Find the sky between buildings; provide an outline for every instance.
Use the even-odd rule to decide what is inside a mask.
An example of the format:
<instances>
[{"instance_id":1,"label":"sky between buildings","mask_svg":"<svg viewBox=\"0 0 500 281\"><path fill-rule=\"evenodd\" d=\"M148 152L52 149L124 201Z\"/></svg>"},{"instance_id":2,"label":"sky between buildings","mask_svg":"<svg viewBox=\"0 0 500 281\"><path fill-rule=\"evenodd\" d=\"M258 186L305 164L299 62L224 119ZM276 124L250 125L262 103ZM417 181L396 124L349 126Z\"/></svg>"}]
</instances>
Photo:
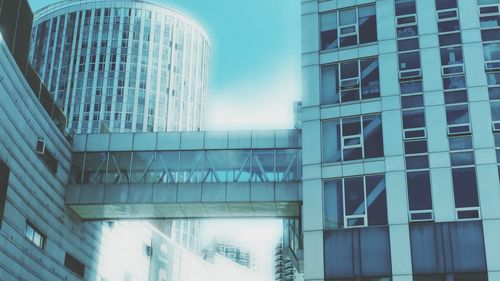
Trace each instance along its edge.
<instances>
[{"instance_id":1,"label":"sky between buildings","mask_svg":"<svg viewBox=\"0 0 500 281\"><path fill-rule=\"evenodd\" d=\"M235 130L293 128L293 102L300 99L301 44L300 39L300 0L152 0L174 8L193 18L206 28L212 44L212 62L210 76L207 130ZM207 222L206 235L233 241L240 246L255 249L262 263L272 263L274 244L281 233L281 220L229 221L212 220ZM60 0L29 0L34 11ZM269 271L267 276L271 277L273 271Z\"/></svg>"}]
</instances>

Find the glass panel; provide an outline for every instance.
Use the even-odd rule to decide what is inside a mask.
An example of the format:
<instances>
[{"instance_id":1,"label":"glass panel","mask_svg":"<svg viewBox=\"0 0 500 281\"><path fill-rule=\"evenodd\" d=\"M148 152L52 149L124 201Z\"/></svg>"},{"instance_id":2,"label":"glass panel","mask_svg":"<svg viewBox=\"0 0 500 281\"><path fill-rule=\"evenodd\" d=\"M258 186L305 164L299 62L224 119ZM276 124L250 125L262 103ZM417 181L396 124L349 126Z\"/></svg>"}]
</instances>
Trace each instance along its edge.
<instances>
[{"instance_id":1,"label":"glass panel","mask_svg":"<svg viewBox=\"0 0 500 281\"><path fill-rule=\"evenodd\" d=\"M133 152L131 183L155 183L155 173L154 169L155 165L155 152L151 151L146 152Z\"/></svg>"},{"instance_id":2,"label":"glass panel","mask_svg":"<svg viewBox=\"0 0 500 281\"><path fill-rule=\"evenodd\" d=\"M248 182L250 179L250 170L251 158L250 154L251 154L250 150L228 150L228 182Z\"/></svg>"},{"instance_id":3,"label":"glass panel","mask_svg":"<svg viewBox=\"0 0 500 281\"><path fill-rule=\"evenodd\" d=\"M500 102L491 102L491 108L492 120L495 121L500 121Z\"/></svg>"},{"instance_id":4,"label":"glass panel","mask_svg":"<svg viewBox=\"0 0 500 281\"><path fill-rule=\"evenodd\" d=\"M453 125L469 123L468 106L469 105L463 104L465 105L447 106L446 108L447 124L449 125Z\"/></svg>"},{"instance_id":5,"label":"glass panel","mask_svg":"<svg viewBox=\"0 0 500 281\"><path fill-rule=\"evenodd\" d=\"M378 59L373 59L363 60L360 62L361 70L361 87L362 85L361 93L363 99L375 98L380 96L379 79L379 72Z\"/></svg>"},{"instance_id":6,"label":"glass panel","mask_svg":"<svg viewBox=\"0 0 500 281\"><path fill-rule=\"evenodd\" d=\"M415 14L416 12L415 0L396 0L395 6L396 10L396 16L412 14Z\"/></svg>"},{"instance_id":7,"label":"glass panel","mask_svg":"<svg viewBox=\"0 0 500 281\"><path fill-rule=\"evenodd\" d=\"M459 76L455 76L447 77L443 78L443 84L444 90L457 89L461 89L466 87L466 83L464 74Z\"/></svg>"},{"instance_id":8,"label":"glass panel","mask_svg":"<svg viewBox=\"0 0 500 281\"><path fill-rule=\"evenodd\" d=\"M342 80L354 78L357 78L359 74L358 67L358 61L351 61L347 62L343 62L341 65L341 78Z\"/></svg>"},{"instance_id":9,"label":"glass panel","mask_svg":"<svg viewBox=\"0 0 500 281\"><path fill-rule=\"evenodd\" d=\"M455 151L459 150L472 149L472 140L471 136L465 136L461 137L455 137L449 138L449 145L450 151Z\"/></svg>"},{"instance_id":10,"label":"glass panel","mask_svg":"<svg viewBox=\"0 0 500 281\"><path fill-rule=\"evenodd\" d=\"M338 43L337 20L337 13L329 13L320 15L321 29L321 50L325 50L334 49L338 47Z\"/></svg>"},{"instance_id":11,"label":"glass panel","mask_svg":"<svg viewBox=\"0 0 500 281\"><path fill-rule=\"evenodd\" d=\"M109 155L108 168L106 176L104 183L118 184L119 183L130 183L130 172L131 160L132 152L110 152Z\"/></svg>"},{"instance_id":12,"label":"glass panel","mask_svg":"<svg viewBox=\"0 0 500 281\"><path fill-rule=\"evenodd\" d=\"M457 7L457 3L456 0L436 0L436 9L439 10L455 8Z\"/></svg>"},{"instance_id":13,"label":"glass panel","mask_svg":"<svg viewBox=\"0 0 500 281\"><path fill-rule=\"evenodd\" d=\"M454 33L450 34L439 35L439 45L442 46L454 45L461 44L461 37L459 31L458 33Z\"/></svg>"},{"instance_id":14,"label":"glass panel","mask_svg":"<svg viewBox=\"0 0 500 281\"><path fill-rule=\"evenodd\" d=\"M274 150L253 150L252 153L251 182L274 182Z\"/></svg>"},{"instance_id":15,"label":"glass panel","mask_svg":"<svg viewBox=\"0 0 500 281\"><path fill-rule=\"evenodd\" d=\"M363 116L363 127L364 149L364 157L369 158L382 157L384 154L383 147L382 124L381 115L377 115L375 116Z\"/></svg>"},{"instance_id":16,"label":"glass panel","mask_svg":"<svg viewBox=\"0 0 500 281\"><path fill-rule=\"evenodd\" d=\"M368 212L368 225L388 225L387 212L386 187L385 180L383 175L377 175L373 176L366 176L366 201Z\"/></svg>"},{"instance_id":17,"label":"glass panel","mask_svg":"<svg viewBox=\"0 0 500 281\"><path fill-rule=\"evenodd\" d=\"M405 149L405 154L415 154L426 153L427 151L427 141L425 140L422 140L418 141L408 141L404 143Z\"/></svg>"},{"instance_id":18,"label":"glass panel","mask_svg":"<svg viewBox=\"0 0 500 281\"><path fill-rule=\"evenodd\" d=\"M471 151L467 151L469 152L460 152L450 153L451 161L451 165L453 166L457 166L474 165L474 153Z\"/></svg>"},{"instance_id":19,"label":"glass panel","mask_svg":"<svg viewBox=\"0 0 500 281\"><path fill-rule=\"evenodd\" d=\"M456 208L473 207L479 206L477 191L476 177L475 168L458 168L456 169L452 169L453 187L454 188L455 206Z\"/></svg>"},{"instance_id":20,"label":"glass panel","mask_svg":"<svg viewBox=\"0 0 500 281\"><path fill-rule=\"evenodd\" d=\"M276 151L276 180L280 182L289 181L296 181L300 179L298 172L298 165L297 150L291 149L280 149Z\"/></svg>"},{"instance_id":21,"label":"glass panel","mask_svg":"<svg viewBox=\"0 0 500 281\"><path fill-rule=\"evenodd\" d=\"M228 156L227 150L205 150L204 165L204 171L203 182L220 183L227 182L227 161L228 163L227 154Z\"/></svg>"},{"instance_id":22,"label":"glass panel","mask_svg":"<svg viewBox=\"0 0 500 281\"><path fill-rule=\"evenodd\" d=\"M454 276L455 281L488 281L488 274L486 273L455 273Z\"/></svg>"},{"instance_id":23,"label":"glass panel","mask_svg":"<svg viewBox=\"0 0 500 281\"><path fill-rule=\"evenodd\" d=\"M351 118L346 118L342 119L342 134L343 136L360 135L361 133L361 129L360 118L358 117L355 117Z\"/></svg>"},{"instance_id":24,"label":"glass panel","mask_svg":"<svg viewBox=\"0 0 500 281\"><path fill-rule=\"evenodd\" d=\"M419 52L417 51L418 52L405 53L399 54L399 68L400 70L419 69L420 67L420 63Z\"/></svg>"},{"instance_id":25,"label":"glass panel","mask_svg":"<svg viewBox=\"0 0 500 281\"><path fill-rule=\"evenodd\" d=\"M322 88L322 104L331 104L339 102L339 84L338 65L334 64L336 65L324 66L321 68L322 72L321 76Z\"/></svg>"},{"instance_id":26,"label":"glass panel","mask_svg":"<svg viewBox=\"0 0 500 281\"><path fill-rule=\"evenodd\" d=\"M343 211L342 188L342 180L340 179L331 180L325 181L324 188L324 217L325 229L335 229L343 227Z\"/></svg>"},{"instance_id":27,"label":"glass panel","mask_svg":"<svg viewBox=\"0 0 500 281\"><path fill-rule=\"evenodd\" d=\"M406 169L410 170L419 169L424 169L429 168L428 161L428 157L427 155L424 155L420 156L407 156L405 160L406 160Z\"/></svg>"},{"instance_id":28,"label":"glass panel","mask_svg":"<svg viewBox=\"0 0 500 281\"><path fill-rule=\"evenodd\" d=\"M103 183L106 174L107 164L108 152L98 152L96 153L86 153L85 159L85 163L84 172L82 183L84 184L88 184Z\"/></svg>"},{"instance_id":29,"label":"glass panel","mask_svg":"<svg viewBox=\"0 0 500 281\"><path fill-rule=\"evenodd\" d=\"M354 33L353 35L341 37L340 42L340 47L344 47L351 46L358 44L357 35L355 33L356 27L351 25L356 24L356 9L351 9L347 10L340 11L339 16L339 21L340 35L345 34ZM350 27L343 27L348 26Z\"/></svg>"},{"instance_id":30,"label":"glass panel","mask_svg":"<svg viewBox=\"0 0 500 281\"><path fill-rule=\"evenodd\" d=\"M327 120L322 122L322 142L323 162L327 163L330 162L337 162L341 160L341 153L340 130L340 124L339 120Z\"/></svg>"},{"instance_id":31,"label":"glass panel","mask_svg":"<svg viewBox=\"0 0 500 281\"><path fill-rule=\"evenodd\" d=\"M413 280L414 281L447 281L446 278L446 276L442 274L438 274L440 275L414 275Z\"/></svg>"},{"instance_id":32,"label":"glass panel","mask_svg":"<svg viewBox=\"0 0 500 281\"><path fill-rule=\"evenodd\" d=\"M446 65L462 64L463 62L462 50L461 47L451 47L447 48L442 48L441 51L441 63L443 66Z\"/></svg>"},{"instance_id":33,"label":"glass panel","mask_svg":"<svg viewBox=\"0 0 500 281\"><path fill-rule=\"evenodd\" d=\"M422 93L423 89L422 82L421 80L415 80L417 81L404 82L400 83L400 87L401 95L404 95L416 93Z\"/></svg>"},{"instance_id":34,"label":"glass panel","mask_svg":"<svg viewBox=\"0 0 500 281\"><path fill-rule=\"evenodd\" d=\"M444 92L445 100L445 104L450 104L467 102L468 100L467 95L467 91L465 90L459 90L455 91Z\"/></svg>"},{"instance_id":35,"label":"glass panel","mask_svg":"<svg viewBox=\"0 0 500 281\"><path fill-rule=\"evenodd\" d=\"M72 157L71 176L71 183L78 184L82 183L82 174L84 170L84 161L85 153L73 153Z\"/></svg>"},{"instance_id":36,"label":"glass panel","mask_svg":"<svg viewBox=\"0 0 500 281\"><path fill-rule=\"evenodd\" d=\"M344 26L354 24L356 23L356 9L347 9L349 10L344 10L340 11L339 18L339 22L341 27Z\"/></svg>"},{"instance_id":37,"label":"glass panel","mask_svg":"<svg viewBox=\"0 0 500 281\"><path fill-rule=\"evenodd\" d=\"M411 39L399 40L397 41L398 47L398 51L401 52L406 51L415 50L419 49L419 42L418 38L413 38Z\"/></svg>"},{"instance_id":38,"label":"glass panel","mask_svg":"<svg viewBox=\"0 0 500 281\"><path fill-rule=\"evenodd\" d=\"M407 110L403 111L403 125L404 129L417 128L425 127L425 119L424 110L422 109L418 109L414 110Z\"/></svg>"},{"instance_id":39,"label":"glass panel","mask_svg":"<svg viewBox=\"0 0 500 281\"><path fill-rule=\"evenodd\" d=\"M181 151L180 155L179 172L179 176L178 183L201 183L203 180L203 169L202 171L203 163L203 151Z\"/></svg>"},{"instance_id":40,"label":"glass panel","mask_svg":"<svg viewBox=\"0 0 500 281\"><path fill-rule=\"evenodd\" d=\"M480 22L481 28L487 28L496 27L500 26L500 16L483 16L485 17L480 17Z\"/></svg>"},{"instance_id":41,"label":"glass panel","mask_svg":"<svg viewBox=\"0 0 500 281\"><path fill-rule=\"evenodd\" d=\"M402 108L409 108L422 107L424 106L423 95L414 95L412 96L403 96L401 99L402 104Z\"/></svg>"},{"instance_id":42,"label":"glass panel","mask_svg":"<svg viewBox=\"0 0 500 281\"><path fill-rule=\"evenodd\" d=\"M418 35L418 30L417 25L413 25L409 26L399 27L397 29L397 38L413 37Z\"/></svg>"},{"instance_id":43,"label":"glass panel","mask_svg":"<svg viewBox=\"0 0 500 281\"><path fill-rule=\"evenodd\" d=\"M418 210L432 210L432 199L430 183L430 177L428 171L423 171L421 172L408 172L407 175L408 195L409 203L409 208L411 211Z\"/></svg>"},{"instance_id":44,"label":"glass panel","mask_svg":"<svg viewBox=\"0 0 500 281\"><path fill-rule=\"evenodd\" d=\"M178 181L179 151L158 151L157 154L155 173L155 183L175 183Z\"/></svg>"},{"instance_id":45,"label":"glass panel","mask_svg":"<svg viewBox=\"0 0 500 281\"><path fill-rule=\"evenodd\" d=\"M459 20L447 20L449 21L438 22L438 32L442 33L447 32L456 31L460 30Z\"/></svg>"},{"instance_id":46,"label":"glass panel","mask_svg":"<svg viewBox=\"0 0 500 281\"><path fill-rule=\"evenodd\" d=\"M500 43L489 43L483 45L484 55L485 61L489 61L500 60Z\"/></svg>"},{"instance_id":47,"label":"glass panel","mask_svg":"<svg viewBox=\"0 0 500 281\"><path fill-rule=\"evenodd\" d=\"M362 44L377 41L377 24L375 12L375 6L373 5L368 6L360 7L358 11L359 36L359 43Z\"/></svg>"},{"instance_id":48,"label":"glass panel","mask_svg":"<svg viewBox=\"0 0 500 281\"><path fill-rule=\"evenodd\" d=\"M500 39L500 29L490 29L486 30L482 30L481 32L482 40L483 42L494 41L498 40L499 37Z\"/></svg>"},{"instance_id":49,"label":"glass panel","mask_svg":"<svg viewBox=\"0 0 500 281\"><path fill-rule=\"evenodd\" d=\"M363 181L363 177L358 177L354 178L348 178L344 179L345 193L345 216L357 215L361 215L365 214L365 203Z\"/></svg>"}]
</instances>

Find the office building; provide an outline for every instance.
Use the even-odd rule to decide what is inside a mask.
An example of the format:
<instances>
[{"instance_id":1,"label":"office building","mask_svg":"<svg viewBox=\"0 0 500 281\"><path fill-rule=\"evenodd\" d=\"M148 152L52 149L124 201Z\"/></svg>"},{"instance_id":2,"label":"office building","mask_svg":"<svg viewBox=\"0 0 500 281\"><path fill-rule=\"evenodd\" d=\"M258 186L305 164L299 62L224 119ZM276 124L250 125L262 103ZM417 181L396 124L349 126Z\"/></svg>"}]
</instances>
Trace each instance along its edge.
<instances>
[{"instance_id":1,"label":"office building","mask_svg":"<svg viewBox=\"0 0 500 281\"><path fill-rule=\"evenodd\" d=\"M32 64L53 95L55 100L68 116L68 127L78 133L113 132L194 131L204 128L204 118L208 90L207 86L210 60L210 44L207 34L199 24L177 11L151 1L133 0L110 1L83 0L57 2L38 11L35 16L30 55Z\"/></svg>"},{"instance_id":2,"label":"office building","mask_svg":"<svg viewBox=\"0 0 500 281\"><path fill-rule=\"evenodd\" d=\"M303 188L304 272L306 280L398 280L429 281L500 280L498 246L500 225L498 160L495 156L499 138L497 122L500 112L497 102L499 39L500 41L499 3L495 0L468 0L314 1L302 0L303 80L302 122L303 136Z\"/></svg>"}]
</instances>

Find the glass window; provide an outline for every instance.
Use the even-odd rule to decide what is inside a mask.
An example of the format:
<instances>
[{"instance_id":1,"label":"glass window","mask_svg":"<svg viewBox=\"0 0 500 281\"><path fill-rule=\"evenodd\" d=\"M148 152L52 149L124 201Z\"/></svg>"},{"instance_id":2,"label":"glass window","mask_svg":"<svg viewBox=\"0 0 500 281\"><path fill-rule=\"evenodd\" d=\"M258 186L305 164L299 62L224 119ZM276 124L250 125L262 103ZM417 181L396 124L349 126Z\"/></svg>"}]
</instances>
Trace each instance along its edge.
<instances>
[{"instance_id":1,"label":"glass window","mask_svg":"<svg viewBox=\"0 0 500 281\"><path fill-rule=\"evenodd\" d=\"M227 182L227 161L228 163L227 154L227 150L205 150L204 165L204 169L203 182L220 183Z\"/></svg>"},{"instance_id":2,"label":"glass window","mask_svg":"<svg viewBox=\"0 0 500 281\"><path fill-rule=\"evenodd\" d=\"M378 58L370 58L367 59L344 62L340 64L340 72L337 64L333 65L323 66L321 69L322 80L321 78L322 88L322 104L331 104L341 102L345 102L356 101L362 99L376 98L380 96Z\"/></svg>"},{"instance_id":3,"label":"glass window","mask_svg":"<svg viewBox=\"0 0 500 281\"><path fill-rule=\"evenodd\" d=\"M334 179L332 180L325 181L324 188L324 220L324 229L334 229L343 228L344 224L343 213L343 200L342 179Z\"/></svg>"},{"instance_id":4,"label":"glass window","mask_svg":"<svg viewBox=\"0 0 500 281\"><path fill-rule=\"evenodd\" d=\"M345 227L355 227L371 225L387 225L387 207L385 186L385 179L383 175L373 175L362 177L353 177L342 179L336 179L325 181L324 188L324 205L325 229L333 229Z\"/></svg>"},{"instance_id":5,"label":"glass window","mask_svg":"<svg viewBox=\"0 0 500 281\"><path fill-rule=\"evenodd\" d=\"M438 22L438 32L441 33L451 32L460 30L459 20L457 19L455 20L450 20L442 21Z\"/></svg>"},{"instance_id":6,"label":"glass window","mask_svg":"<svg viewBox=\"0 0 500 281\"><path fill-rule=\"evenodd\" d=\"M419 52L417 51L418 52L403 53L399 54L399 68L400 70L404 70L419 69L420 67L420 61Z\"/></svg>"},{"instance_id":7,"label":"glass window","mask_svg":"<svg viewBox=\"0 0 500 281\"><path fill-rule=\"evenodd\" d=\"M441 10L448 9L457 8L457 4L456 0L436 0L436 8L437 10Z\"/></svg>"},{"instance_id":8,"label":"glass window","mask_svg":"<svg viewBox=\"0 0 500 281\"><path fill-rule=\"evenodd\" d=\"M380 96L379 67L377 58L371 58L373 59L360 60L361 92L362 99L376 98Z\"/></svg>"},{"instance_id":9,"label":"glass window","mask_svg":"<svg viewBox=\"0 0 500 281\"><path fill-rule=\"evenodd\" d=\"M478 207L479 205L477 190L476 175L475 170L472 166L471 168L456 168L452 169L453 187L454 188L455 206L457 208L463 208Z\"/></svg>"},{"instance_id":10,"label":"glass window","mask_svg":"<svg viewBox=\"0 0 500 281\"><path fill-rule=\"evenodd\" d=\"M108 162L108 152L101 152L91 153L87 152L85 156L85 164L81 183L86 184L103 183L106 173Z\"/></svg>"},{"instance_id":11,"label":"glass window","mask_svg":"<svg viewBox=\"0 0 500 281\"><path fill-rule=\"evenodd\" d=\"M401 52L415 50L419 49L419 42L418 38L413 38L409 39L399 40L397 41L398 47L398 52Z\"/></svg>"},{"instance_id":12,"label":"glass window","mask_svg":"<svg viewBox=\"0 0 500 281\"><path fill-rule=\"evenodd\" d=\"M401 95L405 95L417 93L422 93L423 91L422 81L420 80L412 80L414 81L402 82L400 83L400 87Z\"/></svg>"},{"instance_id":13,"label":"glass window","mask_svg":"<svg viewBox=\"0 0 500 281\"><path fill-rule=\"evenodd\" d=\"M323 121L323 162L337 162L341 160L345 161L358 159L379 157L383 156L382 124L380 115L347 118L340 120L329 120Z\"/></svg>"},{"instance_id":14,"label":"glass window","mask_svg":"<svg viewBox=\"0 0 500 281\"><path fill-rule=\"evenodd\" d=\"M402 104L402 108L406 109L407 108L423 107L424 106L423 95L414 95L410 96L403 96L401 99Z\"/></svg>"},{"instance_id":15,"label":"glass window","mask_svg":"<svg viewBox=\"0 0 500 281\"><path fill-rule=\"evenodd\" d=\"M396 12L396 16L412 14L414 14L416 13L416 9L415 0L396 0L395 3Z\"/></svg>"},{"instance_id":16,"label":"glass window","mask_svg":"<svg viewBox=\"0 0 500 281\"><path fill-rule=\"evenodd\" d=\"M276 181L280 182L289 181L295 181L300 180L299 170L302 167L298 165L299 161L297 150L291 149L277 149L276 152Z\"/></svg>"},{"instance_id":17,"label":"glass window","mask_svg":"<svg viewBox=\"0 0 500 281\"><path fill-rule=\"evenodd\" d=\"M409 203L409 207L410 211L432 210L432 200L429 171L420 171L416 172L408 172L407 175L408 195Z\"/></svg>"},{"instance_id":18,"label":"glass window","mask_svg":"<svg viewBox=\"0 0 500 281\"><path fill-rule=\"evenodd\" d=\"M454 91L448 91L444 93L445 100L445 104L449 104L464 103L468 101L467 92L466 90L458 90Z\"/></svg>"},{"instance_id":19,"label":"glass window","mask_svg":"<svg viewBox=\"0 0 500 281\"><path fill-rule=\"evenodd\" d=\"M43 248L45 243L44 243L46 238L44 234L42 234L40 230L34 226L29 220L26 224L25 236L34 244L39 248Z\"/></svg>"},{"instance_id":20,"label":"glass window","mask_svg":"<svg viewBox=\"0 0 500 281\"><path fill-rule=\"evenodd\" d=\"M459 76L455 76L445 77L443 79L443 84L444 90L461 89L466 88L466 83L465 76L463 75L457 75Z\"/></svg>"},{"instance_id":21,"label":"glass window","mask_svg":"<svg viewBox=\"0 0 500 281\"><path fill-rule=\"evenodd\" d=\"M158 151L157 155L155 171L155 183L177 183L178 179L179 159L179 151Z\"/></svg>"},{"instance_id":22,"label":"glass window","mask_svg":"<svg viewBox=\"0 0 500 281\"><path fill-rule=\"evenodd\" d=\"M455 33L447 34L440 34L439 37L439 42L440 46L444 46L455 45L461 44L461 37L459 32Z\"/></svg>"},{"instance_id":23,"label":"glass window","mask_svg":"<svg viewBox=\"0 0 500 281\"><path fill-rule=\"evenodd\" d=\"M500 43L489 43L483 45L484 55L485 62L486 61L493 61L500 60Z\"/></svg>"},{"instance_id":24,"label":"glass window","mask_svg":"<svg viewBox=\"0 0 500 281\"><path fill-rule=\"evenodd\" d=\"M383 145L382 122L380 114L373 116L367 116L363 117L363 129L364 151L364 158L371 158L382 157L384 153L383 152Z\"/></svg>"},{"instance_id":25,"label":"glass window","mask_svg":"<svg viewBox=\"0 0 500 281\"><path fill-rule=\"evenodd\" d=\"M358 10L359 37L359 43L361 44L373 42L377 41L377 25L375 9L375 5L370 5L368 6L360 7Z\"/></svg>"},{"instance_id":26,"label":"glass window","mask_svg":"<svg viewBox=\"0 0 500 281\"><path fill-rule=\"evenodd\" d=\"M467 124L470 122L469 118L468 109L468 105L466 104L461 105L446 106L447 125Z\"/></svg>"},{"instance_id":27,"label":"glass window","mask_svg":"<svg viewBox=\"0 0 500 281\"><path fill-rule=\"evenodd\" d=\"M322 150L323 154L323 162L337 162L341 161L341 148L340 137L341 133L340 126L340 120L328 120L322 122L322 130L323 146Z\"/></svg>"},{"instance_id":28,"label":"glass window","mask_svg":"<svg viewBox=\"0 0 500 281\"><path fill-rule=\"evenodd\" d=\"M104 183L116 184L121 183L129 183L131 178L130 177L131 160L132 152L110 152L109 155L108 165L108 169L104 181Z\"/></svg>"},{"instance_id":29,"label":"glass window","mask_svg":"<svg viewBox=\"0 0 500 281\"><path fill-rule=\"evenodd\" d=\"M252 155L251 180L253 182L274 182L274 150L252 150Z\"/></svg>"},{"instance_id":30,"label":"glass window","mask_svg":"<svg viewBox=\"0 0 500 281\"><path fill-rule=\"evenodd\" d=\"M250 175L251 170L250 169L252 160L251 157L251 150L228 150L228 182L249 182L251 173Z\"/></svg>"},{"instance_id":31,"label":"glass window","mask_svg":"<svg viewBox=\"0 0 500 281\"><path fill-rule=\"evenodd\" d=\"M490 105L491 109L492 119L494 121L500 121L500 102L491 102Z\"/></svg>"},{"instance_id":32,"label":"glass window","mask_svg":"<svg viewBox=\"0 0 500 281\"><path fill-rule=\"evenodd\" d=\"M203 181L203 151L181 151L180 156L178 180L179 183L199 183Z\"/></svg>"},{"instance_id":33,"label":"glass window","mask_svg":"<svg viewBox=\"0 0 500 281\"><path fill-rule=\"evenodd\" d=\"M341 10L338 12L325 13L320 15L320 26L321 50L335 49L339 47L347 47L365 43L376 42L377 38L377 27L375 11L375 5L361 6L363 7Z\"/></svg>"},{"instance_id":34,"label":"glass window","mask_svg":"<svg viewBox=\"0 0 500 281\"><path fill-rule=\"evenodd\" d=\"M441 48L441 63L443 66L446 65L463 64L462 49L459 45L458 47L455 47Z\"/></svg>"},{"instance_id":35,"label":"glass window","mask_svg":"<svg viewBox=\"0 0 500 281\"><path fill-rule=\"evenodd\" d=\"M322 99L322 104L333 104L339 102L339 81L338 64L326 66L321 67Z\"/></svg>"},{"instance_id":36,"label":"glass window","mask_svg":"<svg viewBox=\"0 0 500 281\"><path fill-rule=\"evenodd\" d=\"M155 183L155 152L151 151L146 152L134 152L133 155L131 174L131 183Z\"/></svg>"},{"instance_id":37,"label":"glass window","mask_svg":"<svg viewBox=\"0 0 500 281\"><path fill-rule=\"evenodd\" d=\"M337 14L335 11L334 13L320 14L321 36L321 50L325 50L334 49L338 47L337 19Z\"/></svg>"},{"instance_id":38,"label":"glass window","mask_svg":"<svg viewBox=\"0 0 500 281\"><path fill-rule=\"evenodd\" d=\"M405 129L420 128L425 127L425 119L424 110L422 109L418 109L414 110L407 110L403 111L403 128Z\"/></svg>"},{"instance_id":39,"label":"glass window","mask_svg":"<svg viewBox=\"0 0 500 281\"><path fill-rule=\"evenodd\" d=\"M9 179L10 171L9 167L0 159L0 227L2 222L5 208L5 204L7 199L7 192Z\"/></svg>"}]
</instances>

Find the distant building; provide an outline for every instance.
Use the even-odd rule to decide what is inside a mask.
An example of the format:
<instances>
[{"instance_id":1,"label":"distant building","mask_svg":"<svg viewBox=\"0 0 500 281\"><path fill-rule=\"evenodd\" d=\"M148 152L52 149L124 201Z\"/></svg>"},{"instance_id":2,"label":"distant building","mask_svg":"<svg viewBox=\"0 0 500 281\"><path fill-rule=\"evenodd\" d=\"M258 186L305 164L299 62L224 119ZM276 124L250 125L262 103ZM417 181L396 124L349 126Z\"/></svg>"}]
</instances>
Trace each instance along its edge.
<instances>
[{"instance_id":1,"label":"distant building","mask_svg":"<svg viewBox=\"0 0 500 281\"><path fill-rule=\"evenodd\" d=\"M95 133L100 131L119 132L196 131L204 128L204 118L207 102L210 55L211 46L207 34L199 24L177 11L151 1L137 0L79 0L58 2L37 11L34 22L30 55L33 66L68 117L68 127L78 133Z\"/></svg>"},{"instance_id":2,"label":"distant building","mask_svg":"<svg viewBox=\"0 0 500 281\"><path fill-rule=\"evenodd\" d=\"M252 258L249 250L245 249L245 248L229 245L227 244L217 243L215 252L241 265L250 269L254 268L253 267Z\"/></svg>"}]
</instances>

